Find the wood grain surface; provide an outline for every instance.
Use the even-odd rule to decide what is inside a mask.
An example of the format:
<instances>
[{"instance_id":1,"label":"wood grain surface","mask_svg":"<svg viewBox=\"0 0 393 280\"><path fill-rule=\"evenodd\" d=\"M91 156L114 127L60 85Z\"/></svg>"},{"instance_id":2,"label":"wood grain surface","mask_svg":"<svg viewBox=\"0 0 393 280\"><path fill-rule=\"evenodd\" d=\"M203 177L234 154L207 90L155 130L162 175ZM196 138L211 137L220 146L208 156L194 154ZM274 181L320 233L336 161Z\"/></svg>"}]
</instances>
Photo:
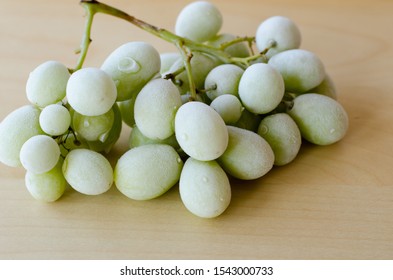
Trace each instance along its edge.
<instances>
[{"instance_id":1,"label":"wood grain surface","mask_svg":"<svg viewBox=\"0 0 393 280\"><path fill-rule=\"evenodd\" d=\"M303 0L228 1L214 0L225 18L222 31L242 35L253 35L260 22L269 16L282 15L292 18L302 31L302 48L313 51L321 58L337 87L339 100L348 112L350 123L348 134L340 143L324 147L304 144L296 161L284 167L275 168L261 179L252 181L232 180L233 198L230 206L222 216L214 219L201 219L189 213L181 203L177 185L162 197L149 201L134 201L125 197L113 186L107 193L97 196L82 195L69 188L61 199L54 203L42 203L33 199L24 186L24 169L0 165L0 259L393 259L393 0L338 1L334 0L319 1ZM78 61L74 51L79 46L84 26L84 12L78 1L22 0L14 1L0 0L0 119L26 102L25 85L29 72L42 62L52 59L61 61L71 68ZM93 42L85 66L100 66L106 56L120 44L130 41L143 41L151 43L161 52L174 50L173 46L120 20L99 14L95 19L92 36ZM158 26L173 30L176 15L188 1L107 0L107 3ZM120 140L110 155L112 163L127 150L127 138L130 130L125 127Z\"/></svg>"}]
</instances>

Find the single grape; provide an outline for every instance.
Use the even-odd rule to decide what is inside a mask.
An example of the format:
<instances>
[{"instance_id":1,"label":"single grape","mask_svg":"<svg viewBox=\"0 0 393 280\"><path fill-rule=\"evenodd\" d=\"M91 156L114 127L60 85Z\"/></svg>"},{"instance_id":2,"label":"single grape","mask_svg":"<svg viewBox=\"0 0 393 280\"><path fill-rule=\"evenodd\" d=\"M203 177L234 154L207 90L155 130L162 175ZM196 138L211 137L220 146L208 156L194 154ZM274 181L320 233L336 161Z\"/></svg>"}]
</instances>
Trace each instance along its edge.
<instances>
[{"instance_id":1,"label":"single grape","mask_svg":"<svg viewBox=\"0 0 393 280\"><path fill-rule=\"evenodd\" d=\"M245 42L240 42L233 44L224 49L224 51L233 57L247 57L251 55L250 52L249 48ZM217 35L211 39L205 44L219 48L220 48L223 43L226 43L236 39L238 37L234 35L227 33L223 33Z\"/></svg>"},{"instance_id":2,"label":"single grape","mask_svg":"<svg viewBox=\"0 0 393 280\"><path fill-rule=\"evenodd\" d=\"M182 105L177 112L175 119L175 130L176 138L180 146L186 154L196 159L204 161L214 160L223 154L227 147L228 143L228 132L225 123L219 114L210 106L198 101L193 101Z\"/></svg>"},{"instance_id":3,"label":"single grape","mask_svg":"<svg viewBox=\"0 0 393 280\"><path fill-rule=\"evenodd\" d=\"M212 100L213 100L220 95L225 94L230 94L238 96L238 89L240 80L245 70L236 65L230 64L224 64L216 67L211 70L206 77L204 84L204 87L206 91L207 96Z\"/></svg>"},{"instance_id":4,"label":"single grape","mask_svg":"<svg viewBox=\"0 0 393 280\"><path fill-rule=\"evenodd\" d=\"M113 170L108 160L104 156L97 152L86 149L76 149L69 152L66 157L62 166L62 171L66 180L71 187L82 194L91 195L98 195L104 193L109 190L113 182Z\"/></svg>"},{"instance_id":5,"label":"single grape","mask_svg":"<svg viewBox=\"0 0 393 280\"><path fill-rule=\"evenodd\" d=\"M325 79L316 87L308 91L311 93L316 93L324 95L336 100L337 100L337 91L334 82L331 77L327 74L326 73Z\"/></svg>"},{"instance_id":6,"label":"single grape","mask_svg":"<svg viewBox=\"0 0 393 280\"><path fill-rule=\"evenodd\" d=\"M321 60L313 53L309 51L300 49L294 49L281 52L271 57L268 64L274 67L278 71L279 71L284 79L286 91L300 93L304 93L317 86L325 79L325 69Z\"/></svg>"},{"instance_id":7,"label":"single grape","mask_svg":"<svg viewBox=\"0 0 393 280\"><path fill-rule=\"evenodd\" d=\"M23 145L20 151L20 159L23 167L28 171L37 174L41 174L47 172L53 168L57 163L59 159L60 155L60 149L56 141L52 138L46 135L36 135L27 140Z\"/></svg>"},{"instance_id":8,"label":"single grape","mask_svg":"<svg viewBox=\"0 0 393 280\"><path fill-rule=\"evenodd\" d=\"M67 184L62 172L62 166L63 160L60 158L56 166L47 172L41 174L37 174L27 171L25 177L25 184L29 192L35 199L46 202L52 202L58 200L63 194L66 188Z\"/></svg>"},{"instance_id":9,"label":"single grape","mask_svg":"<svg viewBox=\"0 0 393 280\"><path fill-rule=\"evenodd\" d=\"M114 118L114 113L113 109L111 109L103 115L95 116L86 116L82 115L77 112L73 113L73 128L76 133L88 141L95 141L100 140L98 141L104 142L108 136L109 132L113 126Z\"/></svg>"},{"instance_id":10,"label":"single grape","mask_svg":"<svg viewBox=\"0 0 393 280\"><path fill-rule=\"evenodd\" d=\"M191 71L194 82L197 89L203 89L206 77L211 70L215 67L221 64L217 59L211 56L197 52L193 52L193 55L190 62L191 66ZM190 86L187 74L185 70L183 72L177 75L175 79L178 87L181 94L185 94L190 91ZM184 69L184 61L181 57L173 64L169 71L171 73L172 73L180 69Z\"/></svg>"},{"instance_id":11,"label":"single grape","mask_svg":"<svg viewBox=\"0 0 393 280\"><path fill-rule=\"evenodd\" d=\"M66 95L66 87L70 74L67 67L61 63L56 61L48 61L41 64L32 71L29 76L27 81L26 88L26 92L28 100L33 104L37 106L42 108L48 105L57 103L63 99Z\"/></svg>"},{"instance_id":12,"label":"single grape","mask_svg":"<svg viewBox=\"0 0 393 280\"><path fill-rule=\"evenodd\" d=\"M39 124L39 120L40 110L36 107L32 105L26 105L15 110L5 117L3 121L0 124L0 161L8 166L15 167L21 166L20 157L19 157L21 148L24 143L33 136L41 134L44 134Z\"/></svg>"},{"instance_id":13,"label":"single grape","mask_svg":"<svg viewBox=\"0 0 393 280\"><path fill-rule=\"evenodd\" d=\"M205 1L196 1L189 4L182 9L179 14L176 20L175 29L175 33L180 36L190 39L197 42L204 42L214 37L218 33L221 28L223 20L220 12L216 6L209 2Z\"/></svg>"},{"instance_id":14,"label":"single grape","mask_svg":"<svg viewBox=\"0 0 393 280\"><path fill-rule=\"evenodd\" d=\"M275 159L274 165L281 166L289 163L293 161L297 155L300 149L301 145L301 134L298 127L294 121L288 114L284 113L279 113L271 115L264 118L261 122L258 129L258 134L264 138L269 144L273 150Z\"/></svg>"},{"instance_id":15,"label":"single grape","mask_svg":"<svg viewBox=\"0 0 393 280\"><path fill-rule=\"evenodd\" d=\"M160 73L163 74L169 71L169 70L175 62L176 61L181 57L180 53L176 52L168 52L166 53L161 53L160 56L161 64Z\"/></svg>"},{"instance_id":16,"label":"single grape","mask_svg":"<svg viewBox=\"0 0 393 280\"><path fill-rule=\"evenodd\" d=\"M182 103L178 88L170 81L161 78L157 79L154 79L145 85L138 95L137 95L134 107L134 116L136 124L142 133L146 136L153 139L165 139L174 134L174 121L176 112Z\"/></svg>"},{"instance_id":17,"label":"single grape","mask_svg":"<svg viewBox=\"0 0 393 280\"><path fill-rule=\"evenodd\" d=\"M124 123L130 127L131 127L135 124L134 113L134 106L136 98L134 96L133 98L123 101L121 101L117 102L117 104L121 113L122 119Z\"/></svg>"},{"instance_id":18,"label":"single grape","mask_svg":"<svg viewBox=\"0 0 393 280\"><path fill-rule=\"evenodd\" d=\"M348 129L349 122L347 113L346 112L342 105L332 98L320 94L312 93L300 95L294 99L293 107L287 112L294 120L298 126L303 137L310 142L319 145L327 145L332 144L342 139L345 135Z\"/></svg>"},{"instance_id":19,"label":"single grape","mask_svg":"<svg viewBox=\"0 0 393 280\"><path fill-rule=\"evenodd\" d=\"M129 146L130 148L134 148L139 146L151 144L166 144L172 146L178 153L182 151L178 143L174 134L168 138L164 139L153 139L149 138L142 134L138 127L135 124L132 128L129 139Z\"/></svg>"},{"instance_id":20,"label":"single grape","mask_svg":"<svg viewBox=\"0 0 393 280\"><path fill-rule=\"evenodd\" d=\"M61 105L57 104L50 104L43 109L40 115L39 120L40 125L43 131L48 134L52 136L58 136L63 134L69 129L71 122L71 117L69 112L67 108Z\"/></svg>"},{"instance_id":21,"label":"single grape","mask_svg":"<svg viewBox=\"0 0 393 280\"><path fill-rule=\"evenodd\" d=\"M286 50L299 48L301 43L301 34L299 29L295 23L290 19L286 17L280 16L273 16L263 21L259 26L256 32L256 45L259 51L263 52L266 48L270 48L266 54L266 56L269 58L278 53Z\"/></svg>"},{"instance_id":22,"label":"single grape","mask_svg":"<svg viewBox=\"0 0 393 280\"><path fill-rule=\"evenodd\" d=\"M147 200L155 198L165 193L178 182L183 165L183 162L175 150L171 146L162 144L150 144L134 148L128 151L119 158L114 171L114 177L115 183L119 191L129 198L137 200Z\"/></svg>"},{"instance_id":23,"label":"single grape","mask_svg":"<svg viewBox=\"0 0 393 280\"><path fill-rule=\"evenodd\" d=\"M67 98L70 105L75 111L83 115L90 116L97 116L102 115L109 111L115 102L117 96L115 83L108 74L102 70L97 68L90 67L88 68L83 68L73 73L70 78L67 85Z\"/></svg>"},{"instance_id":24,"label":"single grape","mask_svg":"<svg viewBox=\"0 0 393 280\"><path fill-rule=\"evenodd\" d=\"M115 49L105 60L101 67L115 82L117 90L117 101L124 101L133 98L142 88L145 84L157 74L159 73L161 65L160 56L157 50L151 45L144 42L128 42Z\"/></svg>"},{"instance_id":25,"label":"single grape","mask_svg":"<svg viewBox=\"0 0 393 280\"><path fill-rule=\"evenodd\" d=\"M242 114L243 109L244 109L240 101L236 96L229 94L223 94L214 99L211 103L210 106L219 113L222 118L226 124L233 124L237 122L240 118Z\"/></svg>"},{"instance_id":26,"label":"single grape","mask_svg":"<svg viewBox=\"0 0 393 280\"><path fill-rule=\"evenodd\" d=\"M261 63L257 63L248 67L243 74L239 83L239 96L245 108L253 113L260 114L264 114L270 112L276 108L281 101L284 95L285 87L283 78L278 71L268 64Z\"/></svg>"},{"instance_id":27,"label":"single grape","mask_svg":"<svg viewBox=\"0 0 393 280\"><path fill-rule=\"evenodd\" d=\"M272 169L274 162L274 153L268 142L261 137L261 136L254 132L236 127L228 126L229 138L228 147L221 157L217 159L218 162L226 172L236 178L244 180L253 180L262 177Z\"/></svg>"},{"instance_id":28,"label":"single grape","mask_svg":"<svg viewBox=\"0 0 393 280\"><path fill-rule=\"evenodd\" d=\"M192 158L188 158L184 165L180 178L179 187L180 196L183 203L188 210L195 215L204 218L213 218L219 216L226 210L230 203L231 199L231 188L229 180L226 174L216 161L199 161Z\"/></svg>"}]
</instances>

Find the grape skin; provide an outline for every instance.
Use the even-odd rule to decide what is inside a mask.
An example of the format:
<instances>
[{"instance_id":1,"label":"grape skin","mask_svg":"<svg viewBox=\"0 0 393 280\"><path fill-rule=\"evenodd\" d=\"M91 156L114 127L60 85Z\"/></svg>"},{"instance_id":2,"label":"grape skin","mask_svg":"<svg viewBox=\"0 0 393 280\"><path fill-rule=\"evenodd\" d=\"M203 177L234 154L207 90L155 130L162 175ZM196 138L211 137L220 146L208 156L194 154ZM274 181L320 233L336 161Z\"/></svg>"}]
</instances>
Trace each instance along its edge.
<instances>
[{"instance_id":1,"label":"grape skin","mask_svg":"<svg viewBox=\"0 0 393 280\"><path fill-rule=\"evenodd\" d=\"M229 180L226 174L216 161L199 161L192 158L188 158L184 165L180 178L179 185L179 190L181 199L185 207L192 213L197 216L204 218L213 218L219 216L226 210L230 203L231 199L231 188Z\"/></svg>"},{"instance_id":2,"label":"grape skin","mask_svg":"<svg viewBox=\"0 0 393 280\"><path fill-rule=\"evenodd\" d=\"M66 95L66 87L70 74L67 67L61 63L56 61L46 61L34 69L30 74L27 81L26 86L26 92L28 100L33 104L39 107L43 108L48 105L56 103L62 100Z\"/></svg>"},{"instance_id":3,"label":"grape skin","mask_svg":"<svg viewBox=\"0 0 393 280\"><path fill-rule=\"evenodd\" d=\"M319 145L330 145L342 139L345 135L348 129L348 116L343 106L332 98L319 94L313 93L309 93L298 96L294 100L294 106L287 112L294 120L298 126L303 137L310 142Z\"/></svg>"},{"instance_id":4,"label":"grape skin","mask_svg":"<svg viewBox=\"0 0 393 280\"><path fill-rule=\"evenodd\" d=\"M20 150L24 143L33 136L41 134L44 134L39 124L39 120L40 110L36 107L32 105L25 105L15 110L5 117L5 118L0 125L0 161L6 165L12 167L21 167L20 156Z\"/></svg>"},{"instance_id":5,"label":"grape skin","mask_svg":"<svg viewBox=\"0 0 393 280\"><path fill-rule=\"evenodd\" d=\"M76 133L88 141L95 141L100 140L98 141L104 142L107 136L113 125L114 121L114 113L113 108L106 113L102 115L96 116L86 116L82 115L77 112L73 113L73 128Z\"/></svg>"},{"instance_id":6,"label":"grape skin","mask_svg":"<svg viewBox=\"0 0 393 280\"><path fill-rule=\"evenodd\" d=\"M223 154L227 147L228 143L228 132L225 123L218 113L210 106L198 101L193 101L182 105L177 112L175 119L175 132L176 138L180 146L186 154L196 159L204 161L214 160Z\"/></svg>"},{"instance_id":7,"label":"grape skin","mask_svg":"<svg viewBox=\"0 0 393 280\"><path fill-rule=\"evenodd\" d=\"M163 144L149 144L134 148L128 151L119 158L114 170L114 178L116 186L121 193L130 198L136 200L147 200L155 198L166 192L177 183L180 177L180 173L183 167L183 162L173 147Z\"/></svg>"},{"instance_id":8,"label":"grape skin","mask_svg":"<svg viewBox=\"0 0 393 280\"><path fill-rule=\"evenodd\" d=\"M50 135L54 136L58 136L63 134L69 129L71 122L71 117L68 109L61 105L57 104L52 104L45 107L42 111L39 118L39 122L41 127L44 132Z\"/></svg>"},{"instance_id":9,"label":"grape skin","mask_svg":"<svg viewBox=\"0 0 393 280\"><path fill-rule=\"evenodd\" d=\"M175 85L170 81L159 78L151 80L140 92L137 96L134 107L134 116L136 124L142 133L146 136L153 139L165 139L174 134L174 127L173 123L177 109L182 105L182 103L179 91Z\"/></svg>"},{"instance_id":10,"label":"grape skin","mask_svg":"<svg viewBox=\"0 0 393 280\"><path fill-rule=\"evenodd\" d=\"M285 90L284 80L280 73L271 66L263 63L257 63L248 67L244 72L239 83L239 96L246 109L253 113L260 114L264 114L269 112L276 108L283 98Z\"/></svg>"},{"instance_id":11,"label":"grape skin","mask_svg":"<svg viewBox=\"0 0 393 280\"><path fill-rule=\"evenodd\" d=\"M225 53L226 52L233 57L246 57L250 56L250 51L248 47L245 42L238 42L224 49ZM227 33L223 33L217 35L205 43L209 45L219 48L220 48L223 43L229 42L237 38L235 35Z\"/></svg>"},{"instance_id":12,"label":"grape skin","mask_svg":"<svg viewBox=\"0 0 393 280\"><path fill-rule=\"evenodd\" d=\"M36 135L27 140L23 145L20 151L20 158L22 165L26 170L36 174L41 174L47 172L53 168L57 163L59 159L60 155L60 149L56 141L52 138L46 135Z\"/></svg>"},{"instance_id":13,"label":"grape skin","mask_svg":"<svg viewBox=\"0 0 393 280\"><path fill-rule=\"evenodd\" d=\"M218 33L221 28L223 20L220 11L213 4L206 1L196 1L189 4L182 9L178 15L175 26L175 33L180 36L187 38L200 43L207 41L212 38Z\"/></svg>"},{"instance_id":14,"label":"grape skin","mask_svg":"<svg viewBox=\"0 0 393 280\"><path fill-rule=\"evenodd\" d=\"M89 68L84 68L77 71L72 74L67 84L67 96L68 102L74 110L83 115L90 116L97 116L102 115L109 111L115 102L117 95L115 83L108 74L98 68L88 67Z\"/></svg>"},{"instance_id":15,"label":"grape skin","mask_svg":"<svg viewBox=\"0 0 393 280\"><path fill-rule=\"evenodd\" d=\"M228 147L221 157L217 159L218 162L226 172L236 178L244 180L251 180L259 178L266 174L266 173L272 169L274 162L274 153L268 142L261 137L261 136L254 132L236 127L228 126L229 138Z\"/></svg>"},{"instance_id":16,"label":"grape skin","mask_svg":"<svg viewBox=\"0 0 393 280\"><path fill-rule=\"evenodd\" d=\"M222 118L226 124L233 124L237 122L240 118L242 114L243 108L243 107L240 101L236 96L229 94L223 94L214 99L211 103L210 106L219 113Z\"/></svg>"},{"instance_id":17,"label":"grape skin","mask_svg":"<svg viewBox=\"0 0 393 280\"><path fill-rule=\"evenodd\" d=\"M98 195L106 192L111 188L113 181L113 170L108 160L104 156L97 152L86 149L76 149L69 152L66 157L62 166L63 175L70 186L77 191L83 194L90 195Z\"/></svg>"}]
</instances>

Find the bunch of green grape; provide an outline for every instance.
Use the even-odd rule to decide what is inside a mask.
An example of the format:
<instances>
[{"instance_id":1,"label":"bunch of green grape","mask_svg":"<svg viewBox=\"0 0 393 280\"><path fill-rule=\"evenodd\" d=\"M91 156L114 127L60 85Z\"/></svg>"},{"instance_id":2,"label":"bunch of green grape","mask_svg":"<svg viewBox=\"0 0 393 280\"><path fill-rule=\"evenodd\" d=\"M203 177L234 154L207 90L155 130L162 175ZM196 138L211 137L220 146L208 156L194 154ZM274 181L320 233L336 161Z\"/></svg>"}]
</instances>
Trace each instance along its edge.
<instances>
[{"instance_id":1,"label":"bunch of green grape","mask_svg":"<svg viewBox=\"0 0 393 280\"><path fill-rule=\"evenodd\" d=\"M303 140L318 145L330 145L342 139L348 128L348 115L337 101L335 87L318 56L311 52L300 48L301 38L299 29L292 20L281 16L274 16L263 21L256 30L254 46L240 40L224 49L228 56L239 58L256 57L245 67L235 63L227 63L203 51L194 51L190 57L191 73L186 72L184 57L177 53L160 53L150 44L143 42L129 42L114 50L98 68L87 67L72 71L58 61L46 61L31 72L26 85L26 94L30 104L11 112L0 124L0 162L13 167L23 166L26 170L25 184L33 198L47 202L59 199L68 185L79 192L88 195L103 194L115 185L120 192L131 199L146 200L157 198L178 184L180 197L186 209L197 216L205 218L217 217L225 211L231 200L231 178L254 180L262 177L274 167L288 164L296 158ZM176 20L175 35L208 46L218 47L237 38L233 34L221 33L222 17L220 11L209 2L197 1L185 6ZM123 124L132 127L129 139L129 150L112 166L105 156L118 141ZM190 94L190 80L196 88L197 99ZM260 52L261 56L255 56L254 48Z\"/></svg>"}]
</instances>

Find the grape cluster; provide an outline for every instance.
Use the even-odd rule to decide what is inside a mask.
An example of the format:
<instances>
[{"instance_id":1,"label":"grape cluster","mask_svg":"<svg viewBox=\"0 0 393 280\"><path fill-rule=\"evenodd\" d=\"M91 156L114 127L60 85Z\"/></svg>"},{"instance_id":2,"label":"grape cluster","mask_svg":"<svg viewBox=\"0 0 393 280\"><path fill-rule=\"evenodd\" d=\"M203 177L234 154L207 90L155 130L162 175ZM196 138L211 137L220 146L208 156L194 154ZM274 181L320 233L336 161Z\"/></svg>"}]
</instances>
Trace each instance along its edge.
<instances>
[{"instance_id":1,"label":"grape cluster","mask_svg":"<svg viewBox=\"0 0 393 280\"><path fill-rule=\"evenodd\" d=\"M0 124L0 161L14 167L23 166L26 170L25 184L33 198L44 201L54 201L60 198L68 185L79 192L88 195L97 195L107 192L114 183L120 192L131 199L144 200L156 198L178 184L181 201L189 211L200 217L211 218L221 215L231 202L230 176L244 181L258 179L266 174L275 166L283 166L293 161L299 152L303 139L318 145L328 145L343 139L348 127L348 117L344 109L337 101L335 88L320 59L314 53L300 48L301 38L299 29L292 20L281 16L270 17L260 24L252 41L220 32L223 18L219 10L209 2L199 1L185 6L177 18L175 29L176 38L184 38L185 45L189 42L198 43L201 47L184 56L180 53L160 53L150 44L143 42L129 42L114 50L99 68L87 67L72 71L58 61L46 61L31 72L26 85L27 98L30 103L10 113ZM112 167L106 156L118 139L123 125L132 126L128 149ZM222 50L222 57L203 51L203 45L208 50Z\"/></svg>"}]
</instances>

